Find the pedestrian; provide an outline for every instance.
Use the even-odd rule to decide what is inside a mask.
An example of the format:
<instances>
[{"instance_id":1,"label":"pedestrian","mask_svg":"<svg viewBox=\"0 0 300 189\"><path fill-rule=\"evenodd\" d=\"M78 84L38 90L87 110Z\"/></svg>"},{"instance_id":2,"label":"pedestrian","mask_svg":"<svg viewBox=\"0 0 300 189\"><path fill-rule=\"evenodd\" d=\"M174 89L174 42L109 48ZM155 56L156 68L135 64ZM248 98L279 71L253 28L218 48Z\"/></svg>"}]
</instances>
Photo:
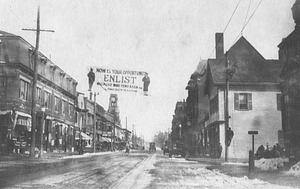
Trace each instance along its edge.
<instances>
[{"instance_id":1,"label":"pedestrian","mask_svg":"<svg viewBox=\"0 0 300 189\"><path fill-rule=\"evenodd\" d=\"M126 151L124 152L129 154L129 146L126 146Z\"/></svg>"},{"instance_id":2,"label":"pedestrian","mask_svg":"<svg viewBox=\"0 0 300 189\"><path fill-rule=\"evenodd\" d=\"M221 143L219 143L218 150L218 154L217 158L220 159L222 152L222 147Z\"/></svg>"},{"instance_id":3,"label":"pedestrian","mask_svg":"<svg viewBox=\"0 0 300 189\"><path fill-rule=\"evenodd\" d=\"M226 146L230 146L232 139L234 135L234 133L231 129L230 127L229 127L226 132Z\"/></svg>"}]
</instances>

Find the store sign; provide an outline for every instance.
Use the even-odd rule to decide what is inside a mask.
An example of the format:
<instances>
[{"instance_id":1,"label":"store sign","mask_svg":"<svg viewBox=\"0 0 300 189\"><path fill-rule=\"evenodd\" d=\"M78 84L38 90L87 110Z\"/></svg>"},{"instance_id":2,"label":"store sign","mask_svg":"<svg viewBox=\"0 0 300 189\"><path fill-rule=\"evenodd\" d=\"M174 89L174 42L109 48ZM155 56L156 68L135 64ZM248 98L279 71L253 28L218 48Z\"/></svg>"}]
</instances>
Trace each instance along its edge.
<instances>
[{"instance_id":1,"label":"store sign","mask_svg":"<svg viewBox=\"0 0 300 189\"><path fill-rule=\"evenodd\" d=\"M144 77L146 72L142 71L121 70L119 69L111 69L96 67L91 67L94 71L95 75L95 84L94 89L97 91L101 89L104 89L108 91L119 92L126 92L144 95L143 90L145 81Z\"/></svg>"}]
</instances>

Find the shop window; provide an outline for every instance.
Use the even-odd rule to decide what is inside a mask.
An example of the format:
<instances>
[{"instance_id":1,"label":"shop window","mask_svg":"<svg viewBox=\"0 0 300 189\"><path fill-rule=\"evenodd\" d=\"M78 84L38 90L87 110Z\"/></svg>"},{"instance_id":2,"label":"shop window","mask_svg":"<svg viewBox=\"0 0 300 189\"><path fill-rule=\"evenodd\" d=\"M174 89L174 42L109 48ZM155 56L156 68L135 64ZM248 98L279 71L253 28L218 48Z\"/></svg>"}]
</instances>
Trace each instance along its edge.
<instances>
[{"instance_id":1,"label":"shop window","mask_svg":"<svg viewBox=\"0 0 300 189\"><path fill-rule=\"evenodd\" d=\"M250 93L235 93L234 96L235 106L235 110L252 110L252 94Z\"/></svg>"},{"instance_id":2,"label":"shop window","mask_svg":"<svg viewBox=\"0 0 300 189\"><path fill-rule=\"evenodd\" d=\"M29 99L28 95L29 97L29 82L28 82L24 80L20 79L20 84L19 95L20 99L27 101Z\"/></svg>"}]
</instances>

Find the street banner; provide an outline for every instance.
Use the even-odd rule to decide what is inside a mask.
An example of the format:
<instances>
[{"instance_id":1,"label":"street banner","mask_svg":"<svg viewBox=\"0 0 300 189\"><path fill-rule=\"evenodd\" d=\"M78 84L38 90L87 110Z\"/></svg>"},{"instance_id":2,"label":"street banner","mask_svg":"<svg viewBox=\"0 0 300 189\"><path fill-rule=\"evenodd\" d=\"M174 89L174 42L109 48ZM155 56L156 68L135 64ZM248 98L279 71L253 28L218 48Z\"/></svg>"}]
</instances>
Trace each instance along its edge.
<instances>
[{"instance_id":1,"label":"street banner","mask_svg":"<svg viewBox=\"0 0 300 189\"><path fill-rule=\"evenodd\" d=\"M102 89L116 93L121 92L125 92L135 94L144 95L148 95L148 90L150 82L150 77L149 77L147 72L141 71L124 70L118 69L110 69L98 67L91 67L89 73L88 72L89 86L89 90L92 90L92 86L93 87L93 91L98 91Z\"/></svg>"}]
</instances>

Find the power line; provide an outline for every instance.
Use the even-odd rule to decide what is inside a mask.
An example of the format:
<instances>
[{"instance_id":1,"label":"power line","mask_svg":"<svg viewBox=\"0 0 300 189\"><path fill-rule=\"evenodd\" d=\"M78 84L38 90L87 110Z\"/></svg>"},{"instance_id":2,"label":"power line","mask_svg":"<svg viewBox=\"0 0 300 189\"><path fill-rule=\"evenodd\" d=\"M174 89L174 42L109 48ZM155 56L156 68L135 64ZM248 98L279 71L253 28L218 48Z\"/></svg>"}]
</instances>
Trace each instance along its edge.
<instances>
[{"instance_id":1,"label":"power line","mask_svg":"<svg viewBox=\"0 0 300 189\"><path fill-rule=\"evenodd\" d=\"M261 0L253 12L248 20L242 28L241 30L234 41L232 45L234 44L242 33L245 28L252 18L253 16L254 15L261 4L263 0Z\"/></svg>"},{"instance_id":2,"label":"power line","mask_svg":"<svg viewBox=\"0 0 300 189\"><path fill-rule=\"evenodd\" d=\"M249 3L247 10L246 16L244 21L244 25L245 27L246 23L249 11L252 1L253 0L250 0Z\"/></svg>"},{"instance_id":3,"label":"power line","mask_svg":"<svg viewBox=\"0 0 300 189\"><path fill-rule=\"evenodd\" d=\"M225 27L223 31L224 34L229 25L238 7L241 1L242 0L239 0L239 1L236 6L232 14L231 15L231 16ZM212 51L211 55L208 57L211 57L214 52L216 48L215 46L214 49ZM217 45L220 41L220 38L217 42Z\"/></svg>"},{"instance_id":4,"label":"power line","mask_svg":"<svg viewBox=\"0 0 300 189\"><path fill-rule=\"evenodd\" d=\"M231 46L236 42L238 38L245 28L249 22L253 17L253 16L256 12L258 8L261 4L263 0L261 0L258 5L257 5L255 9L247 21L242 28L236 39L234 41L232 45ZM223 60L224 55L223 55L216 67L211 71L213 73L216 68L220 65ZM249 5L250 7L250 4Z\"/></svg>"}]
</instances>

